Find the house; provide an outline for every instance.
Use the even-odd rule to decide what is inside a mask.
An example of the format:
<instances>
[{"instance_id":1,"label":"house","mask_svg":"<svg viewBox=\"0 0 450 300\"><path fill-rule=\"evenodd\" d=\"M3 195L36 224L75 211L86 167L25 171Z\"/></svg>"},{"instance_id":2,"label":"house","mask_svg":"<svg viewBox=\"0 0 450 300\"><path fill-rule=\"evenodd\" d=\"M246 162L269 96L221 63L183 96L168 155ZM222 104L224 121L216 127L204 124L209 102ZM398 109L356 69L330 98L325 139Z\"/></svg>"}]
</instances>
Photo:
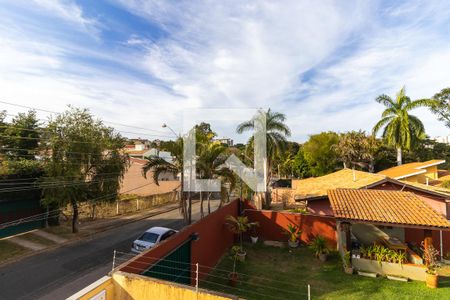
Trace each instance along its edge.
<instances>
[{"instance_id":1,"label":"house","mask_svg":"<svg viewBox=\"0 0 450 300\"><path fill-rule=\"evenodd\" d=\"M387 176L394 179L420 183L425 184L431 184L439 178L438 169L438 165L445 163L445 160L431 160L423 162L417 162L409 163L394 167L378 172L378 174Z\"/></svg>"},{"instance_id":2,"label":"house","mask_svg":"<svg viewBox=\"0 0 450 300\"><path fill-rule=\"evenodd\" d=\"M215 138L214 141L218 142L225 145L232 147L234 143L233 139L229 138L225 138L226 137L222 138Z\"/></svg>"},{"instance_id":3,"label":"house","mask_svg":"<svg viewBox=\"0 0 450 300\"><path fill-rule=\"evenodd\" d=\"M450 251L450 222L439 212L435 210L421 197L412 192L364 189L334 189L328 191L328 197L337 225L338 241L339 249L357 250L362 246L368 246L374 244L379 244L391 249L406 251L409 260L419 265L424 263L415 251L423 242L434 245L441 255ZM400 269L396 270L402 276L401 272L409 272L407 277L423 281L425 277L424 269L409 267L409 270ZM365 270L373 269L378 273L382 273L383 270L367 261L357 259L353 263Z\"/></svg>"},{"instance_id":4,"label":"house","mask_svg":"<svg viewBox=\"0 0 450 300\"><path fill-rule=\"evenodd\" d=\"M173 174L169 173L164 173L160 175L159 180L159 185L154 184L153 176L152 172L147 173L147 177L144 179L142 172L142 168L148 160L131 157L130 160L130 165L125 173L121 184L120 193L126 194L130 194L142 196L147 196L171 192L179 187L180 183Z\"/></svg>"}]
</instances>

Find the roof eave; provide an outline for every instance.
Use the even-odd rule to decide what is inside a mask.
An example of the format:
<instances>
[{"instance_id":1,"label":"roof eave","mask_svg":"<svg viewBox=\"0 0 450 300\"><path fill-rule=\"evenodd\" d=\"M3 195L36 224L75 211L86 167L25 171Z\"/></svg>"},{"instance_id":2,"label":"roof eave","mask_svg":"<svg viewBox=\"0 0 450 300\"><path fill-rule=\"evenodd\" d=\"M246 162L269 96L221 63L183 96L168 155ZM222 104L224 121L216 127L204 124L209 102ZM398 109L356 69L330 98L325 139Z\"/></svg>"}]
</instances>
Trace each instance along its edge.
<instances>
[{"instance_id":1,"label":"roof eave","mask_svg":"<svg viewBox=\"0 0 450 300\"><path fill-rule=\"evenodd\" d=\"M334 217L339 221L345 221L353 223L361 223L378 225L382 226L401 227L403 228L420 229L441 230L446 231L450 231L450 222L448 226L432 226L424 225L412 224L394 223L384 222L372 221L356 219L346 218Z\"/></svg>"}]
</instances>

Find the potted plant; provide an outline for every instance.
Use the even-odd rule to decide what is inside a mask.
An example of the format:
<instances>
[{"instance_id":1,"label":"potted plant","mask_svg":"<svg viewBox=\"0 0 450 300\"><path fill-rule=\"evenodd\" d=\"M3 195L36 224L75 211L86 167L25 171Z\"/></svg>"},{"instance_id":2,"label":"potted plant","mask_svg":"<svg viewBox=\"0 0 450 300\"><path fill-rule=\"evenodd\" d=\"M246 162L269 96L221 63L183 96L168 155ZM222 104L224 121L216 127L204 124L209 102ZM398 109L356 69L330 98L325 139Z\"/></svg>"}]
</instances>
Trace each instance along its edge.
<instances>
[{"instance_id":1,"label":"potted plant","mask_svg":"<svg viewBox=\"0 0 450 300\"><path fill-rule=\"evenodd\" d=\"M255 225L251 227L251 231L250 236L252 244L256 244L258 240L258 236L256 227L260 225L256 222L253 224Z\"/></svg>"},{"instance_id":2,"label":"potted plant","mask_svg":"<svg viewBox=\"0 0 450 300\"><path fill-rule=\"evenodd\" d=\"M320 261L324 262L327 258L327 254L329 251L326 245L326 241L324 237L320 235L317 235L310 245L310 249L313 250L316 256L317 257L318 257Z\"/></svg>"},{"instance_id":3,"label":"potted plant","mask_svg":"<svg viewBox=\"0 0 450 300\"><path fill-rule=\"evenodd\" d=\"M352 266L351 259L351 252L347 250L344 250L343 260L344 268L344 272L347 274L353 274L354 271Z\"/></svg>"},{"instance_id":4,"label":"potted plant","mask_svg":"<svg viewBox=\"0 0 450 300\"><path fill-rule=\"evenodd\" d=\"M243 247L243 233L247 232L251 227L257 226L258 222L249 222L247 217L245 216L239 216L235 217L230 215L226 217L226 220L230 230L234 233L238 235L239 239L239 244L240 246L239 251L237 254L239 260L241 261L245 261L246 252Z\"/></svg>"},{"instance_id":5,"label":"potted plant","mask_svg":"<svg viewBox=\"0 0 450 300\"><path fill-rule=\"evenodd\" d=\"M297 226L293 224L288 224L287 229L284 233L288 236L288 244L290 248L294 248L298 247L300 241L302 230Z\"/></svg>"},{"instance_id":6,"label":"potted plant","mask_svg":"<svg viewBox=\"0 0 450 300\"><path fill-rule=\"evenodd\" d=\"M426 283L427 287L432 288L437 288L438 286L438 274L437 272L440 266L438 262L438 258L439 252L430 244L431 245L426 245L422 242L423 259L424 259L426 267L427 267L426 276Z\"/></svg>"},{"instance_id":7,"label":"potted plant","mask_svg":"<svg viewBox=\"0 0 450 300\"><path fill-rule=\"evenodd\" d=\"M229 273L228 277L230 286L235 287L237 284L239 277L237 272L236 271L236 265L238 258L238 254L240 250L239 246L233 246L231 249L231 253L230 257L233 261L233 271Z\"/></svg>"}]
</instances>

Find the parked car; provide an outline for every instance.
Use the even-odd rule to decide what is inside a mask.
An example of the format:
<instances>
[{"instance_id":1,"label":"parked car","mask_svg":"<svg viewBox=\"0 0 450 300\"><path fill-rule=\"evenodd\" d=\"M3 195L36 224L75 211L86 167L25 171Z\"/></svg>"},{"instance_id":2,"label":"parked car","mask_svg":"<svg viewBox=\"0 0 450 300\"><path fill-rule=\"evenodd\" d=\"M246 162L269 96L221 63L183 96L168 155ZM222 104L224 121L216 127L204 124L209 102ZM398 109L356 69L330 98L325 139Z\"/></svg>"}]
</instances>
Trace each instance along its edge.
<instances>
[{"instance_id":1,"label":"parked car","mask_svg":"<svg viewBox=\"0 0 450 300\"><path fill-rule=\"evenodd\" d=\"M157 244L175 234L177 231L169 228L161 227L152 227L145 232L138 238L133 242L132 246L131 251L135 253L140 253L145 250L153 247Z\"/></svg>"}]
</instances>

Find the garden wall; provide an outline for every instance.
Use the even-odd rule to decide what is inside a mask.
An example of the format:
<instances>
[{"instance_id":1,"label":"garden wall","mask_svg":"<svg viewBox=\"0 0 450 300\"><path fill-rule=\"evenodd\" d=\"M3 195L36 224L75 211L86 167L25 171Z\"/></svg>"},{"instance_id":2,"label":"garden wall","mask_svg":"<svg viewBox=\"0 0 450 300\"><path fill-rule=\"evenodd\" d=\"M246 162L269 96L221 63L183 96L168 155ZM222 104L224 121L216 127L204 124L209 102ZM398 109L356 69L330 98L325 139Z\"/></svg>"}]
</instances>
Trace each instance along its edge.
<instances>
[{"instance_id":1,"label":"garden wall","mask_svg":"<svg viewBox=\"0 0 450 300\"><path fill-rule=\"evenodd\" d=\"M104 218L118 215L131 213L155 207L163 204L174 203L177 201L177 192L169 192L165 193L146 196L132 195L126 195L118 201L101 203L95 204L95 218ZM86 219L92 219L93 205L88 202L79 205L79 217L81 220ZM69 204L62 212L67 216L72 216L72 208Z\"/></svg>"},{"instance_id":2,"label":"garden wall","mask_svg":"<svg viewBox=\"0 0 450 300\"><path fill-rule=\"evenodd\" d=\"M401 265L396 263L384 262L379 263L378 261L361 258L352 258L352 264L355 269L367 272L377 273L383 276L390 275L404 277L413 280L426 281L426 267L418 265L410 264L403 264Z\"/></svg>"},{"instance_id":3,"label":"garden wall","mask_svg":"<svg viewBox=\"0 0 450 300\"><path fill-rule=\"evenodd\" d=\"M336 220L332 217L311 215L307 214L284 212L269 211L263 210L245 209L244 214L253 222L258 222L260 226L257 228L259 237L264 240L287 241L287 237L284 233L287 228L287 225L291 223L300 227L302 231L302 235L301 238L303 242L310 243L315 236L320 235L326 238L330 248L336 249L337 245Z\"/></svg>"},{"instance_id":4,"label":"garden wall","mask_svg":"<svg viewBox=\"0 0 450 300\"><path fill-rule=\"evenodd\" d=\"M228 215L237 216L239 207L239 199L234 201L215 211L199 221L191 225L186 227L177 234L151 249L127 262L118 268L120 271L139 274L146 270L156 262L170 253L180 245L190 238L193 233L198 233L199 240L192 242L191 255L191 263L200 265L199 274L200 279L205 278L211 269L207 267L214 267L223 255L234 243L234 234L230 232L225 224L225 220ZM191 276L193 283L195 280L195 276ZM195 270L192 270L192 275L195 275Z\"/></svg>"}]
</instances>

